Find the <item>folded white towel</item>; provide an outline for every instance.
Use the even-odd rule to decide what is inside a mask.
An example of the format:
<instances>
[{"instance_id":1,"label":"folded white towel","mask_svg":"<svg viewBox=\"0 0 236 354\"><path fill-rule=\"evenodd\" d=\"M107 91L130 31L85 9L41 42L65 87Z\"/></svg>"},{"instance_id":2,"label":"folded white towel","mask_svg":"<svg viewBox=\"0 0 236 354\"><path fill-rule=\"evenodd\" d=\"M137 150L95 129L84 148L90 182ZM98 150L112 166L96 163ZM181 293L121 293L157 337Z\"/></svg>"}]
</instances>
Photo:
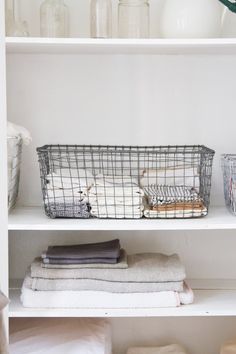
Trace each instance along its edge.
<instances>
[{"instance_id":1,"label":"folded white towel","mask_svg":"<svg viewBox=\"0 0 236 354\"><path fill-rule=\"evenodd\" d=\"M157 185L180 186L185 186L190 187L199 188L200 184L199 175L199 171L197 166L177 166L175 167L159 169L149 169L145 170L142 178L141 179L141 186L147 186L153 184Z\"/></svg>"},{"instance_id":2,"label":"folded white towel","mask_svg":"<svg viewBox=\"0 0 236 354\"><path fill-rule=\"evenodd\" d=\"M9 121L7 123L7 137L11 138L12 137L20 137L25 145L29 145L29 144L32 140L31 136L28 130L21 126L15 124Z\"/></svg>"},{"instance_id":3,"label":"folded white towel","mask_svg":"<svg viewBox=\"0 0 236 354\"><path fill-rule=\"evenodd\" d=\"M48 174L46 178L50 186L50 188L67 189L76 189L76 188L80 189L85 190L90 187L93 183L94 182L94 178L90 171L88 170L89 171L82 169L67 169L63 168L61 169L57 169L53 172L49 174Z\"/></svg>"},{"instance_id":4,"label":"folded white towel","mask_svg":"<svg viewBox=\"0 0 236 354\"><path fill-rule=\"evenodd\" d=\"M17 328L15 324L11 330L10 353L13 354L24 354L28 353L33 354L79 354L111 354L111 329L108 321L99 319L56 319L49 318L45 319L27 319L27 322Z\"/></svg>"},{"instance_id":5,"label":"folded white towel","mask_svg":"<svg viewBox=\"0 0 236 354\"><path fill-rule=\"evenodd\" d=\"M143 203L142 202L143 197L137 196L132 196L132 197L124 195L124 196L119 195L107 196L93 196L89 195L89 203L92 205L100 207L107 206L125 206L125 207L137 205L139 206Z\"/></svg>"},{"instance_id":6,"label":"folded white towel","mask_svg":"<svg viewBox=\"0 0 236 354\"><path fill-rule=\"evenodd\" d=\"M144 193L142 189L135 185L134 187L127 187L125 184L122 188L122 186L110 185L105 185L101 186L92 186L89 191L89 196L99 197L103 197L105 196L110 197L115 196L124 197L122 196L131 197L140 197L144 196Z\"/></svg>"},{"instance_id":7,"label":"folded white towel","mask_svg":"<svg viewBox=\"0 0 236 354\"><path fill-rule=\"evenodd\" d=\"M187 354L185 350L179 345L175 344L171 345L170 345L162 347L137 347L129 348L127 352L127 354Z\"/></svg>"},{"instance_id":8,"label":"folded white towel","mask_svg":"<svg viewBox=\"0 0 236 354\"><path fill-rule=\"evenodd\" d=\"M77 188L72 190L70 189L47 189L46 192L46 198L49 202L62 203L71 203L75 202L78 203L78 201L88 202L88 199L86 195L86 188L83 190L79 188Z\"/></svg>"},{"instance_id":9,"label":"folded white towel","mask_svg":"<svg viewBox=\"0 0 236 354\"><path fill-rule=\"evenodd\" d=\"M127 186L132 187L138 186L138 182L137 178L129 175L117 175L112 176L104 175L101 174L96 176L94 185L97 186L101 186L108 185L106 186L112 185L112 186L116 185L118 188L118 186L127 187Z\"/></svg>"},{"instance_id":10,"label":"folded white towel","mask_svg":"<svg viewBox=\"0 0 236 354\"><path fill-rule=\"evenodd\" d=\"M121 294L98 291L36 291L23 287L22 289L21 300L24 307L35 308L102 308L106 309L111 308L154 308L173 307L177 307L183 304L185 305L193 303L193 292L187 285L184 289L184 295L181 293L169 291L146 293L123 293Z\"/></svg>"}]
</instances>

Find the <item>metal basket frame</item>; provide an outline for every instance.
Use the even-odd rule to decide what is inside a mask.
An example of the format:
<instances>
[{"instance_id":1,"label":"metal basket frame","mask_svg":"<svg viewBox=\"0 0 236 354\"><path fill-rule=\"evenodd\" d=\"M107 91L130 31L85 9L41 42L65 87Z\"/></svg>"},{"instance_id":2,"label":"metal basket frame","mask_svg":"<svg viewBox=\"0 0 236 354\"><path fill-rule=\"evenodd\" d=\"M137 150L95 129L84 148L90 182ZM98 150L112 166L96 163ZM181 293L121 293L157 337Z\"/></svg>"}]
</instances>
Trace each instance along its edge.
<instances>
[{"instance_id":1,"label":"metal basket frame","mask_svg":"<svg viewBox=\"0 0 236 354\"><path fill-rule=\"evenodd\" d=\"M176 201L171 207L173 212L169 213L168 206L161 215L162 218L172 218L199 217L207 214L210 201L210 194L213 158L215 152L211 149L201 145L161 146L120 146L98 145L47 145L37 148L40 168L40 174L44 205L46 214L52 218L58 217L83 218L95 216L99 218L130 219L143 217L138 210L142 207L137 205L137 198L133 200L132 191L138 192L138 188L143 189L142 183L146 172L146 187L163 185L166 189L171 181L173 190L177 185L177 179L182 179L183 188L193 189L198 195L204 208L204 214L202 208L199 213L193 212L185 212L185 208L195 208L195 204L190 202L184 194L180 199L184 209L182 214L178 210L180 203ZM87 209L85 213L81 213L81 201L76 194L81 187L81 195L83 191L82 186L77 187L81 180L86 180L87 196ZM92 185L94 193L92 194L89 181L92 177L94 181ZM146 202L149 195L145 194L144 198ZM117 187L118 180L121 188Z\"/></svg>"}]
</instances>

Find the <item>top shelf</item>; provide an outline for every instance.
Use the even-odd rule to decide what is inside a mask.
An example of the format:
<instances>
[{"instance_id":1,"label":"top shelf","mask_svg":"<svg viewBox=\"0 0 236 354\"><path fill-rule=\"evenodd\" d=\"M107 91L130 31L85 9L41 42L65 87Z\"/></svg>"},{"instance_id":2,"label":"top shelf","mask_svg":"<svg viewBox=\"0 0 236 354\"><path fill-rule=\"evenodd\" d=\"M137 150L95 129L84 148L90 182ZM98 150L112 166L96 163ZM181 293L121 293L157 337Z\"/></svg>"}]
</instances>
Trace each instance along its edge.
<instances>
[{"instance_id":1,"label":"top shelf","mask_svg":"<svg viewBox=\"0 0 236 354\"><path fill-rule=\"evenodd\" d=\"M39 53L48 54L148 54L171 55L201 54L236 54L236 38L223 38L201 39L127 39L102 39L80 38L43 38L29 37L25 38L19 37L6 37L6 47L7 53L35 54Z\"/></svg>"}]
</instances>

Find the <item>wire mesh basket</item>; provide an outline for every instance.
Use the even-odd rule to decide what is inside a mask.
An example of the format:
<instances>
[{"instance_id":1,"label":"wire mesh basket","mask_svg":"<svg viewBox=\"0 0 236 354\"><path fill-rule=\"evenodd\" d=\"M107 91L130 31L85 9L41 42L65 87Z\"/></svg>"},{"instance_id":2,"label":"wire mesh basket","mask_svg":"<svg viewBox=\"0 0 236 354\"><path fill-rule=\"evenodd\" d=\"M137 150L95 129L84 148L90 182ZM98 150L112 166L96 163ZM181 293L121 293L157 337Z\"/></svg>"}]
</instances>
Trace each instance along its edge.
<instances>
[{"instance_id":1,"label":"wire mesh basket","mask_svg":"<svg viewBox=\"0 0 236 354\"><path fill-rule=\"evenodd\" d=\"M9 210L13 208L15 206L18 194L19 187L20 171L21 158L22 150L22 139L19 137L8 137L7 141L8 157L8 208Z\"/></svg>"},{"instance_id":2,"label":"wire mesh basket","mask_svg":"<svg viewBox=\"0 0 236 354\"><path fill-rule=\"evenodd\" d=\"M224 193L225 201L226 205L231 212L236 215L236 154L224 154L226 155L222 155L221 161L222 165L223 176L224 188Z\"/></svg>"},{"instance_id":3,"label":"wire mesh basket","mask_svg":"<svg viewBox=\"0 0 236 354\"><path fill-rule=\"evenodd\" d=\"M68 145L47 145L37 149L39 160L41 181L45 212L50 218L87 218L92 217L122 219L155 218L193 218L207 215L210 199L211 180L214 151L204 146L156 146L152 147L126 146L90 146Z\"/></svg>"}]
</instances>

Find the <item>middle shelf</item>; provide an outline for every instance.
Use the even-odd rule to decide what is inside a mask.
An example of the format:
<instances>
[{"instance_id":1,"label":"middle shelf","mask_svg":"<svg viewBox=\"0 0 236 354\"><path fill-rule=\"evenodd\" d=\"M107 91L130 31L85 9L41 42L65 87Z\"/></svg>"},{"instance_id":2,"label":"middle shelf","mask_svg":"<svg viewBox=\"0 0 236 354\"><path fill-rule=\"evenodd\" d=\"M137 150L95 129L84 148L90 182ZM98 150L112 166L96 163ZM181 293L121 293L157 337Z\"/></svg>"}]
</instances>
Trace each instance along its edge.
<instances>
[{"instance_id":1,"label":"middle shelf","mask_svg":"<svg viewBox=\"0 0 236 354\"><path fill-rule=\"evenodd\" d=\"M72 230L103 230L101 231L110 230L125 231L164 230L170 231L179 230L232 230L236 229L236 217L233 215L224 207L210 207L208 216L198 219L182 219L177 220L169 219L141 219L131 220L95 219L51 219L46 216L42 207L17 207L9 214L8 230L27 230L31 231L35 230L39 231L56 230L61 231Z\"/></svg>"}]
</instances>

